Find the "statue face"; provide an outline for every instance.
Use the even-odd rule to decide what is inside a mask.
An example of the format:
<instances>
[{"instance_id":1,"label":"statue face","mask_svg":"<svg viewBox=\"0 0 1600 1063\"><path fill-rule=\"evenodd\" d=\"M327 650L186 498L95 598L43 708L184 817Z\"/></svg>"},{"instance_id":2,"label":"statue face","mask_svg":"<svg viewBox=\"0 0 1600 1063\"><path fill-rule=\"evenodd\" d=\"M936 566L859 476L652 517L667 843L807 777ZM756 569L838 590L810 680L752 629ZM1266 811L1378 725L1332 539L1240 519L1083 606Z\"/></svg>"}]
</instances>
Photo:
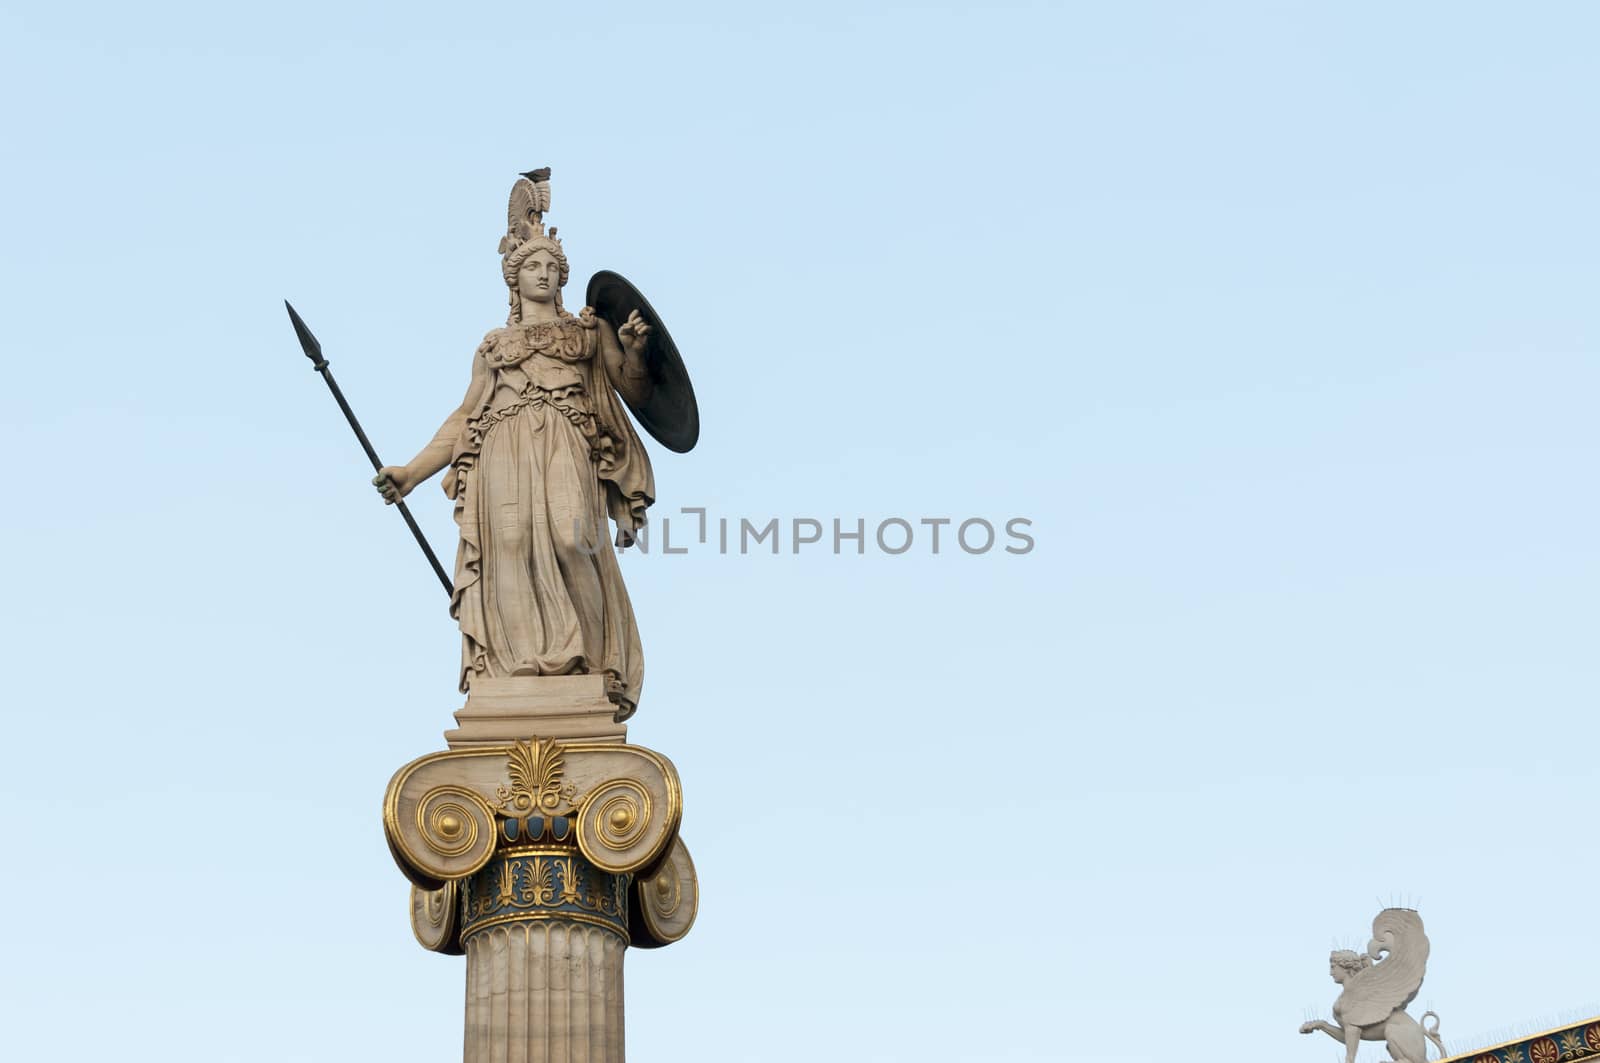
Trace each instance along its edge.
<instances>
[{"instance_id":1,"label":"statue face","mask_svg":"<svg viewBox=\"0 0 1600 1063\"><path fill-rule=\"evenodd\" d=\"M522 265L517 276L519 293L523 299L539 302L549 302L554 300L560 288L560 264L551 252L542 248L533 252Z\"/></svg>"},{"instance_id":2,"label":"statue face","mask_svg":"<svg viewBox=\"0 0 1600 1063\"><path fill-rule=\"evenodd\" d=\"M1330 976L1337 984L1343 984L1346 980L1349 973L1347 969L1335 962L1330 961Z\"/></svg>"}]
</instances>

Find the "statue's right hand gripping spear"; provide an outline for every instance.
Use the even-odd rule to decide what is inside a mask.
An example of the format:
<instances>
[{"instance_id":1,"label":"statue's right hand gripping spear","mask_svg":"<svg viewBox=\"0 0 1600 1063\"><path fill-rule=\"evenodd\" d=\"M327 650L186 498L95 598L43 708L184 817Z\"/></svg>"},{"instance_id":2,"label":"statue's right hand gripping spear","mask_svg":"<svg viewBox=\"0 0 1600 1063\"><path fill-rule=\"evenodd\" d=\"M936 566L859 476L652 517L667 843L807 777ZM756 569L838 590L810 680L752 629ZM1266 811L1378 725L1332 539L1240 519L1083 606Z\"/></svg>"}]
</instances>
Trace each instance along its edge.
<instances>
[{"instance_id":1,"label":"statue's right hand gripping spear","mask_svg":"<svg viewBox=\"0 0 1600 1063\"><path fill-rule=\"evenodd\" d=\"M383 465L328 368L328 361L322 357L320 344L292 306L285 299L285 305L294 328L304 351L313 364L313 368L321 374L361 444L375 471L381 472ZM396 506L436 574L447 594L453 597L453 584L403 500L396 500Z\"/></svg>"}]
</instances>

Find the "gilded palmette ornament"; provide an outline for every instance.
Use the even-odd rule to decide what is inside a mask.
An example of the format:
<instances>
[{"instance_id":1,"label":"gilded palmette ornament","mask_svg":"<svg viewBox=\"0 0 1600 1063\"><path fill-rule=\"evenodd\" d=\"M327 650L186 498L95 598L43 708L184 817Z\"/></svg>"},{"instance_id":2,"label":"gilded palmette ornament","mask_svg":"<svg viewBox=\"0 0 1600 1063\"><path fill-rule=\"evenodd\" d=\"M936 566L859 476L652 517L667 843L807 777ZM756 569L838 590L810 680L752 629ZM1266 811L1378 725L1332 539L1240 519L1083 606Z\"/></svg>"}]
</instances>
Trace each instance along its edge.
<instances>
[{"instance_id":1,"label":"gilded palmette ornament","mask_svg":"<svg viewBox=\"0 0 1600 1063\"><path fill-rule=\"evenodd\" d=\"M563 787L564 760L559 743L552 740L533 740L515 743L508 755L508 771L512 786L498 788L499 809L507 815L525 816L535 813L549 814L572 807L575 790L572 786Z\"/></svg>"}]
</instances>

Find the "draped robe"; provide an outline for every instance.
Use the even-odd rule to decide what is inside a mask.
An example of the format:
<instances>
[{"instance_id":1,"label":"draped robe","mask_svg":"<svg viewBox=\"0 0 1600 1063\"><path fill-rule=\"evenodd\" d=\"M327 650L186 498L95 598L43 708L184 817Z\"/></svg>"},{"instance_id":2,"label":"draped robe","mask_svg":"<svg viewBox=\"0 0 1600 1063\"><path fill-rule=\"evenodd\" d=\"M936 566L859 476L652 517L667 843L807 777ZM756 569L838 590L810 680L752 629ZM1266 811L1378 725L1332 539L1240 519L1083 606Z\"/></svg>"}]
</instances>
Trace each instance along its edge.
<instances>
[{"instance_id":1,"label":"draped robe","mask_svg":"<svg viewBox=\"0 0 1600 1063\"><path fill-rule=\"evenodd\" d=\"M467 692L474 676L559 675L602 672L624 718L636 705L642 683L642 651L632 608L607 531L608 517L618 525L617 545L630 544L655 493L650 462L614 390L599 348L598 322L564 313L556 323L513 326L491 331L477 351L489 371L455 445L444 488L453 501L460 537L451 610L462 633L461 691Z\"/></svg>"}]
</instances>

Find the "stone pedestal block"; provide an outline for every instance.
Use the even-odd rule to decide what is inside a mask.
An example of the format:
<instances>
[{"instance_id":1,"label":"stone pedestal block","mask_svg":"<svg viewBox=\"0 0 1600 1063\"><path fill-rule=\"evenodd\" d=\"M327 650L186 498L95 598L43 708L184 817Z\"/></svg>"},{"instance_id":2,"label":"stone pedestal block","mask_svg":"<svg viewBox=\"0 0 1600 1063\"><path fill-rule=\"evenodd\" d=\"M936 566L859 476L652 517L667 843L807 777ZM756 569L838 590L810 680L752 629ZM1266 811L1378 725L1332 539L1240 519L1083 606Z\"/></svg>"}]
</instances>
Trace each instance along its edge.
<instances>
[{"instance_id":1,"label":"stone pedestal block","mask_svg":"<svg viewBox=\"0 0 1600 1063\"><path fill-rule=\"evenodd\" d=\"M487 745L506 745L532 736L587 741L626 741L627 726L617 721L618 707L609 699L603 675L575 675L550 677L475 678L464 708L454 714L458 726L444 734L450 749Z\"/></svg>"}]
</instances>

